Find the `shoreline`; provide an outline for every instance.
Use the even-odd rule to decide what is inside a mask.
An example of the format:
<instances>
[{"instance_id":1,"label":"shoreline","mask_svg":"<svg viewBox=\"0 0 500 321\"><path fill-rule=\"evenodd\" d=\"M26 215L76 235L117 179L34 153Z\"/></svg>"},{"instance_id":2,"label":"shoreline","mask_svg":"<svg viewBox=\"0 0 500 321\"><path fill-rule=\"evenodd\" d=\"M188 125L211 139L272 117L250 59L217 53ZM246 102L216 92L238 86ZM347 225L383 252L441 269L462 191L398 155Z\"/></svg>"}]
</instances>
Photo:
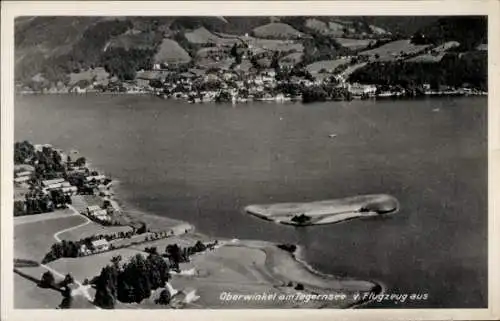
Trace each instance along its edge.
<instances>
[{"instance_id":1,"label":"shoreline","mask_svg":"<svg viewBox=\"0 0 500 321\"><path fill-rule=\"evenodd\" d=\"M102 92L93 91L80 93L74 92L16 92L15 95L22 96L52 96L56 95L65 96L81 96L92 95L96 96L100 95L111 96L147 96L161 99L167 101L181 101L190 104L204 104L211 103L236 105L256 103L275 103L280 104L301 103L306 104L322 102L333 102L375 100L375 101L398 100L417 100L443 98L459 98L482 97L488 97L489 93L487 92L468 93L458 92L431 92L420 95L412 96L392 94L394 95L380 95L365 97L357 96L353 96L352 99L339 99L331 98L323 100L304 101L303 99L286 99L282 100L273 98L274 99L247 99L243 101L222 101L218 102L214 100L206 101L190 101L189 99L177 98L165 98L159 95L155 92Z\"/></svg>"},{"instance_id":2,"label":"shoreline","mask_svg":"<svg viewBox=\"0 0 500 321\"><path fill-rule=\"evenodd\" d=\"M244 240L222 237L207 234L196 230L196 226L192 223L187 221L171 218L167 216L163 216L156 213L145 211L133 205L126 199L123 186L120 186L118 179L113 179L112 186L113 193L111 199L117 202L123 212L128 212L127 216L145 223L149 226L160 221L177 224L176 226L186 224L192 227L188 233L176 236L178 239L196 242L197 240L204 241L217 240L223 243L230 244L234 242L241 243L240 247L253 248L246 243L261 242L271 245L281 252L288 256L301 267L313 276L328 281L336 281L340 282L349 281L362 281L371 283L373 286L369 292L376 294L383 294L386 290L386 285L379 281L370 279L366 280L359 279L352 276L338 276L320 271L307 262L305 255L305 250L304 246L300 244L296 244L296 250L292 252L277 248L278 243L265 240L253 240L255 239ZM367 299L352 303L342 308L358 308L375 301ZM265 247L260 249L268 256ZM380 289L376 292L372 292L375 287ZM172 225L171 228L176 228Z\"/></svg>"},{"instance_id":3,"label":"shoreline","mask_svg":"<svg viewBox=\"0 0 500 321\"><path fill-rule=\"evenodd\" d=\"M182 229L172 237L179 242L195 243L197 241L207 242L217 240L224 244L219 251L204 253L194 260L197 264L196 270L217 273L212 264L215 256L220 268L240 273L240 267L247 271L235 276L233 285L237 291L247 292L258 286L267 291L276 291L283 294L301 294L310 295L336 293L346 294L344 301L309 301L277 302L275 308L285 303L285 307L316 308L356 308L372 300L363 300L354 296L355 293L367 293L380 294L386 287L378 281L360 279L350 276L339 276L325 273L315 268L308 263L305 257L305 248L300 244L296 244L296 249L292 252L277 247L280 243L263 240L250 239L246 240L234 239L201 233L195 230L195 225L189 222L164 216L154 212L145 211L134 205L128 200L126 190L120 182L120 178L114 178L112 171L103 171L99 168L92 165L92 161L88 160L87 165L90 170L104 173L113 178L109 184L111 192L109 196L96 195L89 198L82 197L87 206L101 203L106 199L116 203L120 212L117 216L122 225L132 226L136 223L145 223L147 227L155 228L159 231ZM232 273L228 275L222 273L214 279L197 275L192 286L201 288L201 292L208 292L210 297L215 297L225 290L224 283L230 282ZM217 301L205 303L205 308L215 308L222 303ZM177 277L176 281L183 287L192 281ZM263 262L255 256L256 251L261 252L265 258ZM250 303L249 308L259 308L262 303ZM254 261L243 264L239 261L244 257ZM145 241L139 246L148 246L149 241ZM83 155L73 149L72 154ZM239 303L235 306L227 306L233 308L240 308ZM162 241L172 242L168 237ZM302 283L302 289L297 288ZM254 280L255 272L258 276Z\"/></svg>"}]
</instances>

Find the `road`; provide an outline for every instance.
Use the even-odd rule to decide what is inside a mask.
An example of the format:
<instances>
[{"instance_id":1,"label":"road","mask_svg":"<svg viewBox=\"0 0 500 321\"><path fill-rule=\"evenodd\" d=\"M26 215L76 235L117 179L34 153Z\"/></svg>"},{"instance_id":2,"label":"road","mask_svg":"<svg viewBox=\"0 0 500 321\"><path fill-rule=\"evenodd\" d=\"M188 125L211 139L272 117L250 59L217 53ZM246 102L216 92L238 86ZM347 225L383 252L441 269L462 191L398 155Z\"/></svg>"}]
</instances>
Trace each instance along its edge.
<instances>
[{"instance_id":1,"label":"road","mask_svg":"<svg viewBox=\"0 0 500 321\"><path fill-rule=\"evenodd\" d=\"M72 205L68 205L68 208L72 210L75 213L72 215L80 215L85 218L86 221L84 223L68 228L61 230L57 232L53 235L55 239L57 242L61 242L61 240L59 237L59 235L65 232L73 230L79 228L88 224L92 222L89 218L84 215L80 214Z\"/></svg>"},{"instance_id":2,"label":"road","mask_svg":"<svg viewBox=\"0 0 500 321\"><path fill-rule=\"evenodd\" d=\"M79 280L74 280L74 284L78 286L76 289L72 290L71 295L76 296L80 295L85 297L87 300L93 304L93 299L89 292L90 285L83 285ZM68 228L59 231L54 233L53 237L57 242L61 242L59 235L65 232L79 228L88 224L92 221L85 216L79 213L72 205L68 205L68 208L73 211L73 215L79 215L83 216L86 220L84 223ZM62 273L46 265L41 264L41 266L52 273L62 278L66 277ZM96 309L100 309L100 308L94 305Z\"/></svg>"}]
</instances>

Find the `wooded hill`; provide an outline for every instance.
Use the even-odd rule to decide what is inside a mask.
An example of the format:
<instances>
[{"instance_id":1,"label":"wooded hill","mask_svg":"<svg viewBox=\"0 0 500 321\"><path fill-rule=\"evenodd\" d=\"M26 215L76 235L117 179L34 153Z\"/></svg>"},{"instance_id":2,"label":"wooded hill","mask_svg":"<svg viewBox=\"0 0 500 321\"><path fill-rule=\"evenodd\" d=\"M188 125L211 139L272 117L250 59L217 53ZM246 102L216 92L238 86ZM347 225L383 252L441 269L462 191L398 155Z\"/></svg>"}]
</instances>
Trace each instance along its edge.
<instances>
[{"instance_id":1,"label":"wooded hill","mask_svg":"<svg viewBox=\"0 0 500 321\"><path fill-rule=\"evenodd\" d=\"M282 45L278 41L293 41L297 46L289 46L287 54L301 54L308 64L318 60L335 59L341 55L358 53L361 49L344 45L353 41L373 40L372 44L413 37L414 42L438 44L453 39L461 44L455 51L463 52L472 50L487 39L487 18L477 17L434 17L430 16L414 17L238 17L61 17L20 17L15 20L15 78L18 83L26 85L36 81L67 84L69 74L103 66L111 75L123 80L133 79L136 71L151 69L154 63L184 64L204 68L207 60L198 59L197 52L206 47L232 47L238 37L245 36L253 37L254 45L264 50ZM208 41L204 43L193 43L186 35L202 27L219 41Z\"/></svg>"}]
</instances>

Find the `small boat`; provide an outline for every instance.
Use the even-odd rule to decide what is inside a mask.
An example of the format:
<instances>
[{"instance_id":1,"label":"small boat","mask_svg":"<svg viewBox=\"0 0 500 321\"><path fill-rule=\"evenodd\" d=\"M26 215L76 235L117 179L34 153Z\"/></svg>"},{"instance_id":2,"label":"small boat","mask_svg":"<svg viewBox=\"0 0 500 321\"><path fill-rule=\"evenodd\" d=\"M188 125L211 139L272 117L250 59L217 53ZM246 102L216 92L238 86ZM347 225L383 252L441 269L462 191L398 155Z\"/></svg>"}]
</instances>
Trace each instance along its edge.
<instances>
[{"instance_id":1,"label":"small boat","mask_svg":"<svg viewBox=\"0 0 500 321\"><path fill-rule=\"evenodd\" d=\"M328 135L329 138L333 138L337 137L337 134L332 134Z\"/></svg>"}]
</instances>

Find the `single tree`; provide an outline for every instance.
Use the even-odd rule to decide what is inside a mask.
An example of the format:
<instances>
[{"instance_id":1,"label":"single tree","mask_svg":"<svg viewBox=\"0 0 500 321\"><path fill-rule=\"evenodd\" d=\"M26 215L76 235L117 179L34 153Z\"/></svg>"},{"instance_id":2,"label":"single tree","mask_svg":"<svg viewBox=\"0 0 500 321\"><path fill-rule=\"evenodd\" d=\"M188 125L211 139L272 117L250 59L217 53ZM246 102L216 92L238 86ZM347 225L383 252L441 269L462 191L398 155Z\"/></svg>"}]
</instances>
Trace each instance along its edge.
<instances>
[{"instance_id":1,"label":"single tree","mask_svg":"<svg viewBox=\"0 0 500 321\"><path fill-rule=\"evenodd\" d=\"M55 279L53 275L50 271L46 271L48 272L43 273L40 283L40 286L46 288L55 287Z\"/></svg>"},{"instance_id":2,"label":"single tree","mask_svg":"<svg viewBox=\"0 0 500 321\"><path fill-rule=\"evenodd\" d=\"M162 290L157 300L156 301L157 304L161 304L164 305L169 304L171 299L171 295L169 291L167 289L163 289L165 290Z\"/></svg>"}]
</instances>

